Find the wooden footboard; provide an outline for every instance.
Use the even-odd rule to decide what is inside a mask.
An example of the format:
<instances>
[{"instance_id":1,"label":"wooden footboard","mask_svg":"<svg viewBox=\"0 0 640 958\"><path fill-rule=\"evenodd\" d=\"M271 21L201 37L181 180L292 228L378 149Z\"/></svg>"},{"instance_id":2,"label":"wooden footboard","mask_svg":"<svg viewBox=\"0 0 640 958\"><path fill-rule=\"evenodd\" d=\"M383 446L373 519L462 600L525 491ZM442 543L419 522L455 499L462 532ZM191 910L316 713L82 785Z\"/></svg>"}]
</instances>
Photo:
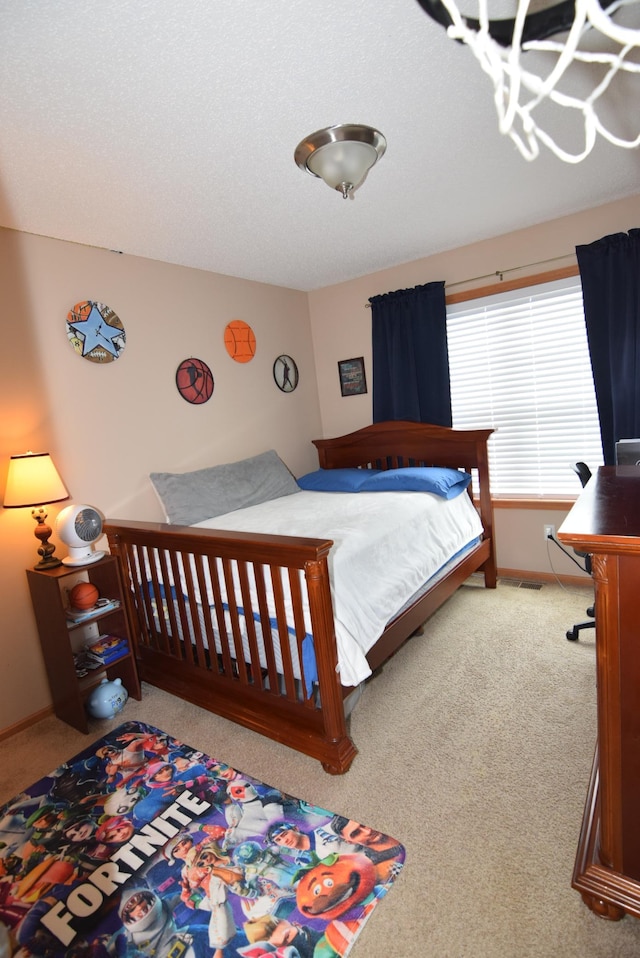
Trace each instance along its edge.
<instances>
[{"instance_id":1,"label":"wooden footboard","mask_svg":"<svg viewBox=\"0 0 640 958\"><path fill-rule=\"evenodd\" d=\"M352 690L340 685L327 557L333 543L328 540L227 532L155 523L112 521L105 525L111 551L120 558L124 581L130 584L127 600L140 675L146 681L319 760L328 773L346 773L357 752L347 732L344 703ZM473 572L483 571L486 587L496 587L496 569L486 441L492 430L459 431L415 423L379 423L338 439L315 441L322 468L365 466L386 469L417 465L436 465L462 468L474 474L473 497L483 522L484 537L427 590L394 619L366 657L373 671L383 664ZM312 634L315 663L305 656Z\"/></svg>"},{"instance_id":2,"label":"wooden footboard","mask_svg":"<svg viewBox=\"0 0 640 958\"><path fill-rule=\"evenodd\" d=\"M127 598L141 679L320 760L327 771L340 774L348 769L357 751L346 732L342 689L337 672L337 655L327 563L332 541L216 531L153 523L116 522L105 525L111 551L121 559L125 579L132 586ZM318 678L312 688L303 657L305 630L302 608L302 589L307 591ZM286 597L293 607L296 634L292 637L285 613ZM267 595L271 595L276 611L267 609ZM239 583L241 599L234 600L234 585ZM201 598L213 591L214 605Z\"/></svg>"}]
</instances>

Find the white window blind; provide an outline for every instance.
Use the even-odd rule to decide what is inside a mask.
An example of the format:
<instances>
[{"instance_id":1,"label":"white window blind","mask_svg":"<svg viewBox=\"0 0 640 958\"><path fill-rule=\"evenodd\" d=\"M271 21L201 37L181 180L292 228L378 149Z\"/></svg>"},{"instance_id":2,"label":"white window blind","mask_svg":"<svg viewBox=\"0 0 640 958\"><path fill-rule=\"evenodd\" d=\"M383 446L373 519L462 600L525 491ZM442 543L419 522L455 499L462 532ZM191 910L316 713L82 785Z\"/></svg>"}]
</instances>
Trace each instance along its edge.
<instances>
[{"instance_id":1,"label":"white window blind","mask_svg":"<svg viewBox=\"0 0 640 958\"><path fill-rule=\"evenodd\" d=\"M583 460L593 469L604 462L584 317L580 277L566 279L447 306L447 323L453 423L455 428L493 428L497 430L490 440L490 468L493 495L534 497L579 493L579 480L571 468L573 462Z\"/></svg>"}]
</instances>

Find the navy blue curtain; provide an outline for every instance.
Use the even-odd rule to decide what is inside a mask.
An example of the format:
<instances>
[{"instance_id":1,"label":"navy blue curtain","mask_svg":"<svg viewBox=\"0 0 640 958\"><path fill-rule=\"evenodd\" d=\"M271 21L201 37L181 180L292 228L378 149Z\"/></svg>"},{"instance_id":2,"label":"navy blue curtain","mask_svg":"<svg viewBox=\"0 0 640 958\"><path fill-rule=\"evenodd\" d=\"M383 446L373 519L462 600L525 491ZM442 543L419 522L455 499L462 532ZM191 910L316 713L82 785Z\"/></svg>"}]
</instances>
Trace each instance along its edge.
<instances>
[{"instance_id":1,"label":"navy blue curtain","mask_svg":"<svg viewBox=\"0 0 640 958\"><path fill-rule=\"evenodd\" d=\"M627 232L609 235L593 243L576 248L582 286L587 333L599 416L605 465L615 464L615 444L618 439L640 437L640 228Z\"/></svg>"},{"instance_id":2,"label":"navy blue curtain","mask_svg":"<svg viewBox=\"0 0 640 958\"><path fill-rule=\"evenodd\" d=\"M415 288L386 293L369 299L372 311L373 421L405 420L451 426L451 410L444 282L433 282Z\"/></svg>"}]
</instances>

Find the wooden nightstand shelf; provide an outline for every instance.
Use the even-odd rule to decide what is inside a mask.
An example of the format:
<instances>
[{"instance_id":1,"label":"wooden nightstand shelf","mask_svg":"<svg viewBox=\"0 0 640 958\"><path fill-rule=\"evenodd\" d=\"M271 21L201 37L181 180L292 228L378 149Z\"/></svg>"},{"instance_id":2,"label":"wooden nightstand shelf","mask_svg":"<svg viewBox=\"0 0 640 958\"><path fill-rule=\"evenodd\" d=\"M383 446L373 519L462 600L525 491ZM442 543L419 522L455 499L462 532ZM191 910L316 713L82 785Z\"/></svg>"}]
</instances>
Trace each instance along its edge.
<instances>
[{"instance_id":1,"label":"wooden nightstand shelf","mask_svg":"<svg viewBox=\"0 0 640 958\"><path fill-rule=\"evenodd\" d=\"M60 566L51 570L27 569L27 577L55 712L57 716L83 733L89 731L85 702L91 692L105 676L111 679L120 678L129 695L141 700L140 684L131 644L131 634L127 616L118 561L115 557L107 555L99 561L82 567ZM94 626L102 632L126 638L129 648L122 657L81 677L76 674L73 653L83 645L87 629ZM101 597L119 600L118 607L108 609L80 622L72 622L67 618L66 579L73 583L81 573L97 587Z\"/></svg>"}]
</instances>

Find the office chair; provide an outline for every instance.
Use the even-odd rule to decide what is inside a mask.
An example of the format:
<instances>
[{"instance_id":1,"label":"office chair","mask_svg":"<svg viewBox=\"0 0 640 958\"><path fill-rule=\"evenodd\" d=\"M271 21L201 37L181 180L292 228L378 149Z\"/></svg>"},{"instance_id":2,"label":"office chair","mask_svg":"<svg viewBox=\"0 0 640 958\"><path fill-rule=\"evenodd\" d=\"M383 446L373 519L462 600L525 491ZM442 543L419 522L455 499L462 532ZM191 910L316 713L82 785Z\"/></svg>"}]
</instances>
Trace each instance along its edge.
<instances>
[{"instance_id":1,"label":"office chair","mask_svg":"<svg viewBox=\"0 0 640 958\"><path fill-rule=\"evenodd\" d=\"M571 630L567 631L566 638L570 641L577 641L581 630L595 627L594 610L593 604L585 611L590 618L586 621L575 624ZM588 466L583 462L577 462L572 467L578 476L580 480L582 487L586 486L592 474ZM581 552L574 549L575 554L583 559L585 571L591 575L592 568L591 557L588 553Z\"/></svg>"}]
</instances>

